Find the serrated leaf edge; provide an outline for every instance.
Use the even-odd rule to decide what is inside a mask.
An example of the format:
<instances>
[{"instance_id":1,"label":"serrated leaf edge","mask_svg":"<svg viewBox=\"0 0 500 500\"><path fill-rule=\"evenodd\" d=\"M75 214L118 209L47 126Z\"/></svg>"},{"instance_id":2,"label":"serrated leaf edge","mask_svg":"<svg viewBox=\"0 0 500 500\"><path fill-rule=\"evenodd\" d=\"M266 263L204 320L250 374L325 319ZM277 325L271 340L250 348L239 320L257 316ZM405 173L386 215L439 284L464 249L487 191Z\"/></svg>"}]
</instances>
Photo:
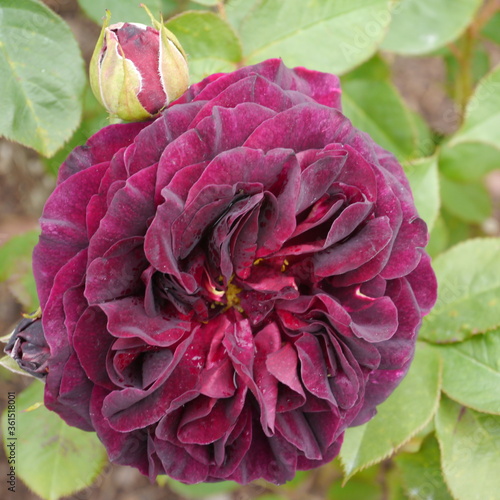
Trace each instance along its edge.
<instances>
[{"instance_id":1,"label":"serrated leaf edge","mask_svg":"<svg viewBox=\"0 0 500 500\"><path fill-rule=\"evenodd\" d=\"M437 427L436 423L435 422L435 427L436 429L434 433L437 441L440 453L440 467L443 479L446 487L451 497L455 499L456 500L468 500L466 499L461 499L455 496L451 490L451 488L446 477L444 465L442 459L443 455L443 451L441 441L438 436ZM437 411L434 417L435 421L437 418Z\"/></svg>"},{"instance_id":2,"label":"serrated leaf edge","mask_svg":"<svg viewBox=\"0 0 500 500\"><path fill-rule=\"evenodd\" d=\"M28 97L22 84L23 79L18 76L13 68L12 73L16 75L19 83L18 87L22 90L22 93L25 97L25 101L26 107L30 109L30 116L32 116L36 125L36 134L35 139L38 144L36 146L28 141L22 140L9 133L2 132L0 136L20 144L34 150L43 156L49 158L53 156L69 141L73 134L77 130L82 118L82 109L81 98L78 102L80 103L79 115L74 126L66 130L67 137L59 144L47 139L48 130L41 127L39 118L34 112L32 106L30 105L31 101ZM47 13L54 20L60 21L66 28L66 33L73 37L77 50L80 54L80 62L83 70L84 63L79 46L71 30L57 13L40 1L34 1L34 3ZM6 60L10 62L7 52L4 50ZM85 86L83 84L80 93L82 97ZM4 44L0 43L0 50ZM12 69L15 65L10 64ZM27 9L18 9L22 11Z\"/></svg>"},{"instance_id":3,"label":"serrated leaf edge","mask_svg":"<svg viewBox=\"0 0 500 500\"><path fill-rule=\"evenodd\" d=\"M435 269L437 262L442 259L446 259L448 254L453 251L453 252L457 251L456 249L481 241L491 242L496 241L500 246L500 237L477 237L473 238L470 238L455 245L441 253L433 260L433 266ZM421 340L423 340L427 343L433 345L446 345L460 343L469 340L475 336L489 333L499 328L500 328L500 322L486 329L480 331L472 332L470 336L463 339L457 340L438 341L430 339L426 337L422 337ZM497 287L500 288L500 283ZM485 291L491 291L490 289ZM420 338L420 331L419 336Z\"/></svg>"}]
</instances>

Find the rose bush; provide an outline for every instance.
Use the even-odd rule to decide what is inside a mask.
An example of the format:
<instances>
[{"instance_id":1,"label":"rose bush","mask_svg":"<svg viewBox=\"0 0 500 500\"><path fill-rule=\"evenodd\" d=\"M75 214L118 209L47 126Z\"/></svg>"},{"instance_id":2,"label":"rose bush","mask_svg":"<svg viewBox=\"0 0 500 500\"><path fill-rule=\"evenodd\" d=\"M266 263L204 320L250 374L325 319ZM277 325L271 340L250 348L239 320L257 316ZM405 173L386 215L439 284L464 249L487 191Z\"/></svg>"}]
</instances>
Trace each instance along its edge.
<instances>
[{"instance_id":1,"label":"rose bush","mask_svg":"<svg viewBox=\"0 0 500 500\"><path fill-rule=\"evenodd\" d=\"M188 483L229 479L244 483L261 477L279 484L293 477L296 470L316 467L337 456L345 428L368 421L405 375L412 360L418 326L435 301L436 283L425 248L428 230L416 212L407 180L397 160L357 129L341 114L339 80L334 76L300 68L288 69L277 59L226 74L213 75L188 90L154 121L115 125L104 128L71 154L60 170L57 187L46 204L41 221L42 233L34 254L34 269L42 310L43 329L50 351L44 403L72 425L97 432L114 463L131 465L153 478L162 473Z\"/></svg>"}]
</instances>

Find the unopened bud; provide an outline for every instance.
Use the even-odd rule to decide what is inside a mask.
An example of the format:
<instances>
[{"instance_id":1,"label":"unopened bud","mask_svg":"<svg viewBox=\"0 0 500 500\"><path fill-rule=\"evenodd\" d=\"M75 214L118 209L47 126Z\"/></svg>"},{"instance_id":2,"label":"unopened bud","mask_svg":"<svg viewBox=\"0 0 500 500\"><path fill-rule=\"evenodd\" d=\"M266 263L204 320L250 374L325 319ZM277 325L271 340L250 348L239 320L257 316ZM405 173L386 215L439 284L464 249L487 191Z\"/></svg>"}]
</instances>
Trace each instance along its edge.
<instances>
[{"instance_id":1,"label":"unopened bud","mask_svg":"<svg viewBox=\"0 0 500 500\"><path fill-rule=\"evenodd\" d=\"M40 316L36 317L30 317L28 316L17 325L5 349L5 353L12 357L22 369L33 376L44 380L48 372L48 362L50 355L49 347L45 339Z\"/></svg>"},{"instance_id":2,"label":"unopened bud","mask_svg":"<svg viewBox=\"0 0 500 500\"><path fill-rule=\"evenodd\" d=\"M108 12L90 64L90 83L96 97L110 114L127 121L139 121L148 119L156 115L170 103L182 95L188 87L189 77L186 55L176 37L164 26L163 22L158 22L151 16L154 28L136 23L120 23L108 25L110 16Z\"/></svg>"}]
</instances>

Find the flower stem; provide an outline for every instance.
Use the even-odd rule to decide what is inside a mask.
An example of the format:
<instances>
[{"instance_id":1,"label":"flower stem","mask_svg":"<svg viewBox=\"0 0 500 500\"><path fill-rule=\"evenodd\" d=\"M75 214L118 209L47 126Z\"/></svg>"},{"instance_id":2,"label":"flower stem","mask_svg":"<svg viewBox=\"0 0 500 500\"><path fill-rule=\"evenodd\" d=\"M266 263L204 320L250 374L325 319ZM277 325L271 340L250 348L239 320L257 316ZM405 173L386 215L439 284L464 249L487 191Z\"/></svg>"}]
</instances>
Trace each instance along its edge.
<instances>
[{"instance_id":1,"label":"flower stem","mask_svg":"<svg viewBox=\"0 0 500 500\"><path fill-rule=\"evenodd\" d=\"M473 92L472 62L473 52L474 54L475 36L474 29L471 27L466 30L463 39L461 57L459 61L460 70L458 84L459 88L457 94L462 118L463 118L469 99Z\"/></svg>"}]
</instances>

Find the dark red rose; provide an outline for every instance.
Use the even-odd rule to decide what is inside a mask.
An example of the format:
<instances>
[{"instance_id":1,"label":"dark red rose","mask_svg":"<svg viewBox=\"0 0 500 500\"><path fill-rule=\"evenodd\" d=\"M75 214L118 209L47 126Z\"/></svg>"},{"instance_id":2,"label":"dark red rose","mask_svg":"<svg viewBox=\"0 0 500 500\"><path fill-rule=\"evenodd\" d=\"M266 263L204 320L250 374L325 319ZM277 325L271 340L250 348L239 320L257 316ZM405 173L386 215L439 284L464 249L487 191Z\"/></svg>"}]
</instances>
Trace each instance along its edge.
<instances>
[{"instance_id":1,"label":"dark red rose","mask_svg":"<svg viewBox=\"0 0 500 500\"><path fill-rule=\"evenodd\" d=\"M302 68L288 69L277 59L228 74L212 76L193 86L153 122L108 126L71 154L61 168L57 188L48 200L41 219L42 233L34 254L34 267L43 314L43 328L51 353L45 392L45 404L74 426L96 431L115 463L131 465L153 478L162 473L188 483L229 479L244 483L260 478L281 484L300 471L326 463L338 454L345 428L368 421L405 375L412 360L418 326L435 301L436 281L426 254L427 228L416 211L407 180L397 160L357 129L341 114L338 78Z\"/></svg>"}]
</instances>

